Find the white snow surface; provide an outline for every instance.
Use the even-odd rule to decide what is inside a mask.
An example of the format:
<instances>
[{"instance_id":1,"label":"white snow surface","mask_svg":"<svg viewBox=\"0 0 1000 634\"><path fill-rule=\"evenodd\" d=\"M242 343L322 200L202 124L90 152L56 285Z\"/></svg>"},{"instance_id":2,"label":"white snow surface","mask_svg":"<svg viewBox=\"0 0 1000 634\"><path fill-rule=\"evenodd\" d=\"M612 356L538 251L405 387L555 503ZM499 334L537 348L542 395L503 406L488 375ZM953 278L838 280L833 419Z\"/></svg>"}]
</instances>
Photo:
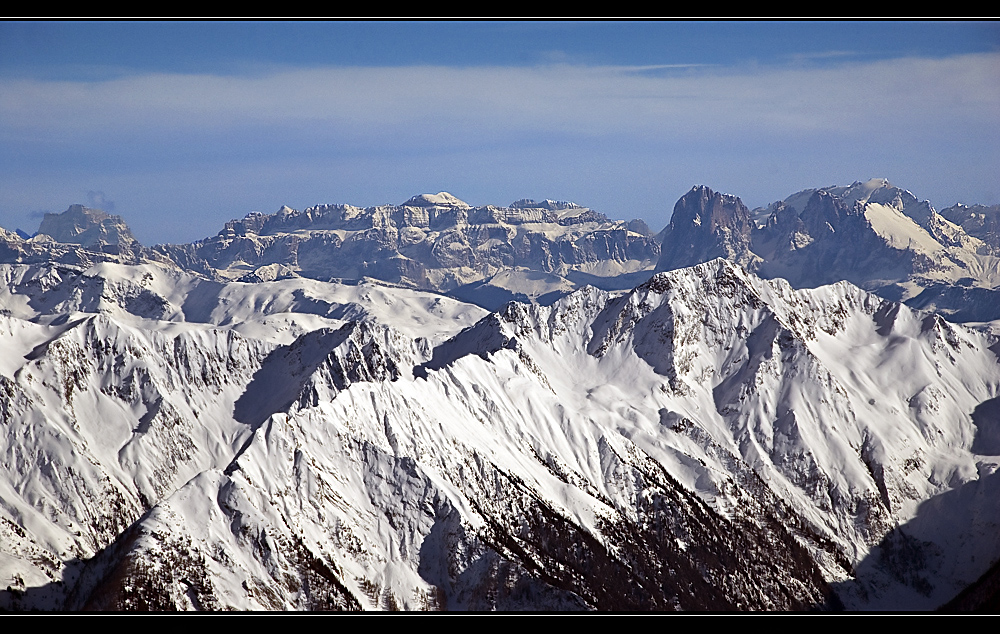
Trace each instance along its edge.
<instances>
[{"instance_id":1,"label":"white snow surface","mask_svg":"<svg viewBox=\"0 0 1000 634\"><path fill-rule=\"evenodd\" d=\"M14 584L38 607L61 605L66 589L100 575L80 564L110 544L154 564L177 552L201 563L215 604L204 606L175 577L171 592L181 608L308 609L302 561L322 561L364 609L427 608L446 586L449 609L463 609L472 598L460 579L477 562L473 536L507 509L510 481L601 541L603 522L637 518L643 489L632 467L652 461L724 518L776 499L806 526L795 533L850 609L931 609L947 601L1000 557L1000 505L995 505L1000 447L985 437L981 413L1000 391L996 338L875 297L845 282L810 290L795 290L781 280L764 281L721 259L661 275L618 297L588 286L547 307L512 303L496 314L433 294L370 284L345 286L298 278L253 284L211 282L157 266L104 264L85 271L53 266L0 266L0 407L6 432L0 439L0 586ZM900 571L879 563L894 529L901 529L927 555L919 569ZM886 220L881 230L895 239L930 240ZM115 542L128 529L134 537L127 544Z\"/></svg>"}]
</instances>

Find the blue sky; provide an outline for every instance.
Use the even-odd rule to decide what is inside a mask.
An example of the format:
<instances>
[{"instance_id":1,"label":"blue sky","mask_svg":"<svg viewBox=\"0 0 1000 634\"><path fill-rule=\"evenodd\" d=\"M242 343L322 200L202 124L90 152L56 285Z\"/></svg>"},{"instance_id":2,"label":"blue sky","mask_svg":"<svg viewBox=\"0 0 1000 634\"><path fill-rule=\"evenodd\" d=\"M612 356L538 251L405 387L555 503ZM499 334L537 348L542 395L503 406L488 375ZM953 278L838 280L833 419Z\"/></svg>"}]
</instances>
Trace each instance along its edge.
<instances>
[{"instance_id":1,"label":"blue sky","mask_svg":"<svg viewBox=\"0 0 1000 634\"><path fill-rule=\"evenodd\" d=\"M59 212L78 202L123 215L143 244L190 241L216 233L225 221L252 212L327 203L396 204L418 193L448 191L473 204L506 204L524 197L572 200L618 218L643 217L656 231L666 224L675 200L697 183L740 196L753 208L802 189L883 177L942 208L958 202L1000 203L1000 25L992 22L490 22L260 23L0 22L0 226L35 231L44 212Z\"/></svg>"}]
</instances>

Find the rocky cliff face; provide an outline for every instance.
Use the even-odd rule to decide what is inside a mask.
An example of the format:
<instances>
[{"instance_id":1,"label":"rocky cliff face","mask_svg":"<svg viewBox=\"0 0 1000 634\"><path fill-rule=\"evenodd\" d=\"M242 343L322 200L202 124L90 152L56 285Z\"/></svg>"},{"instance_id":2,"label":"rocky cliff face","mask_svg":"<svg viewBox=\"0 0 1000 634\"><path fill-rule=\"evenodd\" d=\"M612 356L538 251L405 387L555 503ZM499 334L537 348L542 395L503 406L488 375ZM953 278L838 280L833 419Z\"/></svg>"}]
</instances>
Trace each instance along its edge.
<instances>
[{"instance_id":1,"label":"rocky cliff face","mask_svg":"<svg viewBox=\"0 0 1000 634\"><path fill-rule=\"evenodd\" d=\"M939 215L930 204L880 178L849 185L803 190L764 209L750 211L738 198L698 185L677 202L670 224L656 237L642 221L613 221L594 211L568 202L520 200L507 207L473 207L448 193L417 195L404 203L363 209L346 205L321 205L300 211L284 207L274 214L253 213L227 223L218 235L192 244L140 247L120 218L75 205L63 214L46 216L40 234L31 240L5 231L0 234L0 261L27 264L53 261L84 267L100 262L165 261L217 281L260 282L299 276L321 280L376 279L402 286L437 291L495 310L511 299L549 304L572 290L590 284L609 290L628 290L658 271L677 269L723 257L765 277L786 279L797 287L813 287L846 279L886 298L937 311L959 321L985 321L1000 318L1000 247L993 208L956 206Z\"/></svg>"},{"instance_id":2,"label":"rocky cliff face","mask_svg":"<svg viewBox=\"0 0 1000 634\"><path fill-rule=\"evenodd\" d=\"M62 264L87 267L102 262L118 262L135 264L144 260L167 261L167 259L142 246L134 237L122 218L80 205L73 205L61 214L45 213L36 236L27 237L0 229L0 262L15 264L37 264L58 262Z\"/></svg>"},{"instance_id":3,"label":"rocky cliff face","mask_svg":"<svg viewBox=\"0 0 1000 634\"><path fill-rule=\"evenodd\" d=\"M659 257L659 244L653 237L629 230L625 222L613 221L591 210L567 203L519 201L510 207L471 207L448 193L417 196L402 205L362 209L345 205L319 206L300 211L285 208L272 215L253 214L228 224L217 236L191 245L156 247L161 252L186 267L221 278L238 279L262 266L280 264L303 276L318 279L372 277L412 287L445 291L482 280L508 269L526 269L564 276L576 270L605 276L646 269Z\"/></svg>"},{"instance_id":4,"label":"rocky cliff face","mask_svg":"<svg viewBox=\"0 0 1000 634\"><path fill-rule=\"evenodd\" d=\"M76 244L87 247L120 246L126 247L137 243L125 222L120 216L110 215L100 210L88 208L81 205L72 205L64 212L60 214L47 213L43 218L38 233L47 235L59 243Z\"/></svg>"},{"instance_id":5,"label":"rocky cliff face","mask_svg":"<svg viewBox=\"0 0 1000 634\"><path fill-rule=\"evenodd\" d=\"M696 186L676 203L670 223L662 234L662 253L657 265L657 270L670 270L689 266L721 257L743 265L753 265L757 259L749 248L753 226L750 212L740 199L734 196L717 193L705 186Z\"/></svg>"},{"instance_id":6,"label":"rocky cliff face","mask_svg":"<svg viewBox=\"0 0 1000 634\"><path fill-rule=\"evenodd\" d=\"M988 231L989 209L954 208L943 215L904 191L878 180L802 192L752 213L737 199L698 186L679 201L659 255L648 233L570 203L519 201L508 207L472 207L447 194L416 196L403 205L361 209L342 205L250 215L199 244L150 250L111 235L115 222L81 208L48 222L60 239L0 235L0 497L0 609L437 609L670 610L929 609L943 604L981 577L986 594L1000 554L1000 404L997 338L885 298L895 293L912 304L989 311L997 261ZM548 302L505 304L493 312L403 285L447 288L471 277L528 300L559 290ZM716 258L651 276L621 293L582 283L648 273L657 258L662 268ZM353 279L351 285L308 278L335 274ZM396 286L357 278L387 276Z\"/></svg>"}]
</instances>

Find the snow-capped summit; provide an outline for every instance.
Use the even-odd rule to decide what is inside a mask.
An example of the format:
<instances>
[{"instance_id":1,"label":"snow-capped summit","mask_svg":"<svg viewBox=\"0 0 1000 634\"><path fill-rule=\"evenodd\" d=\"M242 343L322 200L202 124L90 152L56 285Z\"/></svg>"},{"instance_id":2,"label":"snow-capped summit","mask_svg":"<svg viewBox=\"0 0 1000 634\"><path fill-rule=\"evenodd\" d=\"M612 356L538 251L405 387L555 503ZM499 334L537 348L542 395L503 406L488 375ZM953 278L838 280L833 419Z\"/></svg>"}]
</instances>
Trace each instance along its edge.
<instances>
[{"instance_id":1,"label":"snow-capped summit","mask_svg":"<svg viewBox=\"0 0 1000 634\"><path fill-rule=\"evenodd\" d=\"M892 208L904 214L918 224L926 228L931 221L930 216L934 211L928 200L920 201L910 191L894 186L886 178L874 178L864 182L858 181L849 186L843 187L834 186L821 189L851 205L860 203L864 206L876 204ZM801 200L802 196L798 194L797 199Z\"/></svg>"},{"instance_id":2,"label":"snow-capped summit","mask_svg":"<svg viewBox=\"0 0 1000 634\"><path fill-rule=\"evenodd\" d=\"M469 208L472 206L447 192L440 192L437 194L422 194L412 197L403 204L404 206L425 207L446 207Z\"/></svg>"},{"instance_id":3,"label":"snow-capped summit","mask_svg":"<svg viewBox=\"0 0 1000 634\"><path fill-rule=\"evenodd\" d=\"M722 256L768 278L782 277L797 287L813 287L845 279L888 298L902 299L920 308L934 308L963 321L984 321L1000 318L1000 266L996 257L1000 252L1000 244L983 219L989 214L950 213L954 221L936 212L930 203L880 177L847 185L803 190L765 208L748 212L739 199L715 193L702 185L694 188L679 200L669 225L661 234L663 240L657 270L670 270Z\"/></svg>"}]
</instances>

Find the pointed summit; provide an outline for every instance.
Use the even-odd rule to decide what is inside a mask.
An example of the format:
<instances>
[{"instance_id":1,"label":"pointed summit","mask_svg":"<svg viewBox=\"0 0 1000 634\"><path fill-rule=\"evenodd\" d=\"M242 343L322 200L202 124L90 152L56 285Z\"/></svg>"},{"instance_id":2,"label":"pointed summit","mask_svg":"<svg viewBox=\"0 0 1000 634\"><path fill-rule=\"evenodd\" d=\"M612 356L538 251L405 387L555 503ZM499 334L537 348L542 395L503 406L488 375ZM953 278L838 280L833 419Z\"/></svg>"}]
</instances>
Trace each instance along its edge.
<instances>
[{"instance_id":1,"label":"pointed summit","mask_svg":"<svg viewBox=\"0 0 1000 634\"><path fill-rule=\"evenodd\" d=\"M706 186L696 185L676 203L670 223L664 232L662 251L657 270L667 270L690 266L721 257L746 265L755 258L749 249L752 226L752 218L749 210L738 197L715 192Z\"/></svg>"}]
</instances>

